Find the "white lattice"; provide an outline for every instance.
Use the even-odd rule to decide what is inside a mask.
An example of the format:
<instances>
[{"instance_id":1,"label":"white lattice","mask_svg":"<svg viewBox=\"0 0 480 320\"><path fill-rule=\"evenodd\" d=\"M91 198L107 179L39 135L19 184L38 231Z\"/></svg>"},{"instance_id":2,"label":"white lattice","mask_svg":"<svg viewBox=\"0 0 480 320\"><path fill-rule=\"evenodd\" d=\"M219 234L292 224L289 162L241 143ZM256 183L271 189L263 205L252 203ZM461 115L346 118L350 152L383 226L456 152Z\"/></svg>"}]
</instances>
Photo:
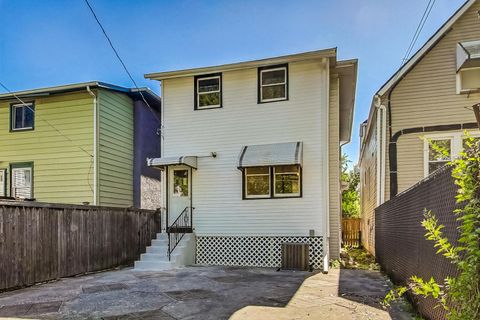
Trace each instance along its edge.
<instances>
[{"instance_id":1,"label":"white lattice","mask_svg":"<svg viewBox=\"0 0 480 320\"><path fill-rule=\"evenodd\" d=\"M197 236L196 257L198 264L215 265L247 266L258 267L281 267L281 243L308 243L310 246L309 261L314 269L321 269L323 262L323 257L324 253L323 246L323 237L295 236Z\"/></svg>"}]
</instances>

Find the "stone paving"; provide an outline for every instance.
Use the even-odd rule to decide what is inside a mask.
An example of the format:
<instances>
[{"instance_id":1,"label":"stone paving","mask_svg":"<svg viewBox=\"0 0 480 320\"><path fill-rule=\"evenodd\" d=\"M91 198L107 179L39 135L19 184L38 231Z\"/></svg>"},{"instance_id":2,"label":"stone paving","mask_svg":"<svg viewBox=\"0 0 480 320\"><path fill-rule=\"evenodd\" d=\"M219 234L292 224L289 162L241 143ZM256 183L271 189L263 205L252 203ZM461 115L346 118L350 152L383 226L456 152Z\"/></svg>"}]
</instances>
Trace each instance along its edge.
<instances>
[{"instance_id":1,"label":"stone paving","mask_svg":"<svg viewBox=\"0 0 480 320\"><path fill-rule=\"evenodd\" d=\"M211 267L188 267L164 272L139 272L127 269L99 273L66 279L0 294L0 317L12 317L36 319L178 319L227 319L233 314L232 319L390 319L388 312L382 310L377 303L387 289L385 279L378 272L370 274L347 271L343 273L333 269L328 275L260 268ZM341 314L336 307L346 309L341 311L348 317L339 318L330 316ZM357 311L370 317L349 317ZM391 319L407 319L394 316Z\"/></svg>"}]
</instances>

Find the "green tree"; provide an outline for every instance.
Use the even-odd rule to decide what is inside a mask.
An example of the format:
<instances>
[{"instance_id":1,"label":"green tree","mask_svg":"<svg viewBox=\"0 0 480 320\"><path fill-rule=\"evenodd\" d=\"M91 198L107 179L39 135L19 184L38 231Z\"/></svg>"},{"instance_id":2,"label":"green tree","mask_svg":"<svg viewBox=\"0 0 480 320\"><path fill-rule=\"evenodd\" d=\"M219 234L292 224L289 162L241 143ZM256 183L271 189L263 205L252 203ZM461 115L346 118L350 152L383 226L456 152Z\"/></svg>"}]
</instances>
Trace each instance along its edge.
<instances>
[{"instance_id":1,"label":"green tree","mask_svg":"<svg viewBox=\"0 0 480 320\"><path fill-rule=\"evenodd\" d=\"M342 165L341 179L342 185L345 188L342 192L342 213L344 217L352 218L356 218L360 217L360 199L358 190L358 186L360 181L360 175L358 170L352 169L349 170L348 165L351 161L348 159L347 155L344 154L341 159Z\"/></svg>"}]
</instances>

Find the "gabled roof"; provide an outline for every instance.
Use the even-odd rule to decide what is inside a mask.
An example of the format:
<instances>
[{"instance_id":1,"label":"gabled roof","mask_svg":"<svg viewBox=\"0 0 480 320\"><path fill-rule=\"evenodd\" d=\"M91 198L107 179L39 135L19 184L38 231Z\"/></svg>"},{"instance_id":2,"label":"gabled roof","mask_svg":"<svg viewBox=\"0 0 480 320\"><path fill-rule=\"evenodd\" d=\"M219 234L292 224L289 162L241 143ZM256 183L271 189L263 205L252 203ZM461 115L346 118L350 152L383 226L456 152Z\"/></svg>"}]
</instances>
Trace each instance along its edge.
<instances>
[{"instance_id":1,"label":"gabled roof","mask_svg":"<svg viewBox=\"0 0 480 320\"><path fill-rule=\"evenodd\" d=\"M13 92L11 93L4 93L0 94L0 100L8 100L13 99L16 97L25 98L44 97L53 94L78 91L86 89L87 87L94 88L101 88L113 91L125 93L133 99L141 99L140 91L141 92L149 104L153 107L159 110L160 108L160 98L152 91L148 88L127 88L99 81L92 81L88 82L79 83L41 88Z\"/></svg>"},{"instance_id":2,"label":"gabled roof","mask_svg":"<svg viewBox=\"0 0 480 320\"><path fill-rule=\"evenodd\" d=\"M457 21L477 0L467 0L424 44L421 48L417 50L415 54L392 75L382 86L376 93L372 99L371 107L369 113L365 135L366 136L368 135L372 124L372 120L375 110L375 100L379 97L383 96L405 77L408 72L412 70L415 65L439 42ZM363 143L361 143L360 148L359 160L363 159L362 158L364 147Z\"/></svg>"},{"instance_id":3,"label":"gabled roof","mask_svg":"<svg viewBox=\"0 0 480 320\"><path fill-rule=\"evenodd\" d=\"M409 72L423 57L430 49L434 47L437 43L450 29L455 22L478 0L468 0L430 37L427 41L406 63L402 65L376 93L377 95L382 96L387 92Z\"/></svg>"}]
</instances>

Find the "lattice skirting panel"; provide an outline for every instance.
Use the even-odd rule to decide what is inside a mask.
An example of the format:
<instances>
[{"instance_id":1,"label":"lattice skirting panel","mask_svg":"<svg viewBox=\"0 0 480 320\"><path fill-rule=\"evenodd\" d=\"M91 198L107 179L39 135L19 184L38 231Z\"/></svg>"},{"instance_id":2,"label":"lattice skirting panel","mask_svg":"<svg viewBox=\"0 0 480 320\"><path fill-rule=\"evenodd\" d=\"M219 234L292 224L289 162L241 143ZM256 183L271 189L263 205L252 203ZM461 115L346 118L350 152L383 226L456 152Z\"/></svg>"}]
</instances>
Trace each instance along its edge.
<instances>
[{"instance_id":1,"label":"lattice skirting panel","mask_svg":"<svg viewBox=\"0 0 480 320\"><path fill-rule=\"evenodd\" d=\"M198 264L213 265L247 266L256 267L281 267L281 243L306 243L310 244L309 260L314 269L321 269L323 265L324 248L323 237L295 236L197 236L196 257Z\"/></svg>"}]
</instances>

